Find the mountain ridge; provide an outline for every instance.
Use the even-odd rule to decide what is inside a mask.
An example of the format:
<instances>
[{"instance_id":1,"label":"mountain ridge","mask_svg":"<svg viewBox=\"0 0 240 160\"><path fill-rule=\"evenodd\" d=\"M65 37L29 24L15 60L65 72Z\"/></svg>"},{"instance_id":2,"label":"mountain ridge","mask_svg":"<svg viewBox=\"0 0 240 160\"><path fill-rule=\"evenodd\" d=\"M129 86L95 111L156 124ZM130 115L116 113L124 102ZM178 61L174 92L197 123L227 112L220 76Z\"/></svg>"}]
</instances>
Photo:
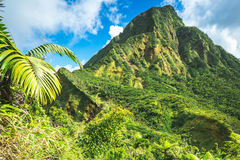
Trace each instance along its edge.
<instances>
[{"instance_id":1,"label":"mountain ridge","mask_svg":"<svg viewBox=\"0 0 240 160\"><path fill-rule=\"evenodd\" d=\"M221 57L229 57L227 52L221 48L217 47L207 35L195 27L186 27L171 6L166 6L164 7L153 7L147 11L142 13L131 21L120 35L113 38L109 44L95 55L85 64L85 68L89 68L94 72L96 76L115 77L119 77L116 79L121 79L119 83L124 83L126 77L131 77L129 81L136 81L141 82L137 80L136 70L151 70L156 72L160 75L163 73L168 75L175 74L179 74L190 77L195 74L194 71L187 69L186 65L195 68L201 66L197 68L207 68L208 70L211 68L216 68L235 65L239 67L239 61L235 59L233 62L227 62ZM140 24L144 22L145 17L150 17L151 21L141 29L141 25L134 25L134 23ZM130 73L124 76L123 72L128 72ZM131 30L131 25L133 29L133 33ZM134 86L134 82L132 82L132 86ZM170 23L177 21L177 23ZM163 18L167 16L169 18ZM94 67L90 67L93 65L94 63Z\"/></svg>"},{"instance_id":2,"label":"mountain ridge","mask_svg":"<svg viewBox=\"0 0 240 160\"><path fill-rule=\"evenodd\" d=\"M155 26L153 17L149 16L151 17L150 20L151 22L147 24L151 24L152 26L146 28L144 24L148 23L146 21L141 20L140 25L139 24L135 24L135 21L140 21L137 19L140 19L144 17L145 20L147 16L145 16L151 14L148 12L152 12L154 10L163 9L160 7L153 7L151 8L145 12L142 13L133 19L124 29L122 33L120 33L120 35L114 37L106 47L106 48L110 48L108 47L111 46L111 42L113 41L117 42L120 38L122 38L124 39L120 41L123 43L128 38L132 36L134 36L142 33L151 32L153 31L153 27ZM175 10L174 9L171 5L165 6L165 8L170 8L170 11L172 11L176 14ZM85 65L86 69L87 68L91 66L89 63L91 62L91 58ZM139 29L139 26L144 26L143 27L143 29ZM135 31L133 32L131 32L131 29ZM102 48L100 51L103 50Z\"/></svg>"},{"instance_id":3,"label":"mountain ridge","mask_svg":"<svg viewBox=\"0 0 240 160\"><path fill-rule=\"evenodd\" d=\"M109 108L120 106L132 112L134 116L130 126L127 122L126 127L130 127L129 131L124 132L124 134L130 134L130 132L140 132L147 139L153 143L157 142L151 138L150 134L146 134L145 129L167 135L171 137L176 134L181 137L182 142L186 140L188 144L201 148L212 150L216 149L215 143L230 153L231 147L228 142L238 145L237 141L240 133L240 103L239 99L240 91L240 84L238 80L240 77L240 60L228 53L220 46L215 45L211 39L204 33L196 27L187 27L177 15L172 6L167 6L163 7L154 7L136 17L130 22L119 36L114 37L108 45L102 49L85 64L85 71L76 70L71 73L65 69L61 68L58 72L64 92L57 99L55 105L60 107L68 113L75 119L88 122L98 119L98 114ZM147 24L142 27L140 24ZM143 127L138 126L139 122Z\"/></svg>"},{"instance_id":4,"label":"mountain ridge","mask_svg":"<svg viewBox=\"0 0 240 160\"><path fill-rule=\"evenodd\" d=\"M153 51L152 45L157 45L158 42L156 40L151 34L149 37L149 33L153 33L159 37L164 36L167 40L171 41L168 34L164 33L161 35L156 32L158 30L165 27L167 23L157 22L159 18L159 17L163 17L167 20L166 16L170 17L171 16L170 11L172 11L176 14L174 10L171 6L165 6L167 7L160 8L154 7L134 18L125 28L123 32L118 36L114 37L112 41L105 47L107 48L101 50L85 64L86 68L90 67L92 63L97 63L95 62L97 61L93 59L101 60L102 59L100 58L105 56L109 50L114 49L113 42L114 42L120 45L115 47L121 47L121 53L123 54L127 54L127 56L129 52L133 52L136 54L133 56L139 56L139 52L143 50L151 50L148 52L157 52L158 50L157 48ZM133 38L131 40L131 37L135 37L136 35L136 39L142 43L140 47L140 45L135 47L128 44L134 42ZM182 25L183 25L180 18L175 16L174 14L175 17L171 19L177 19L177 21L181 24L175 24L175 26ZM156 41L156 44L146 44L149 39L152 41ZM131 57L127 57L128 61L127 63L129 63ZM166 72L169 72L169 69L165 68ZM147 59L151 59L151 57L146 57ZM162 43L166 43L164 39ZM149 25L142 25L144 24L148 23L147 24ZM126 41L129 39L128 43ZM176 32L175 35L176 37ZM132 68L134 67L129 67Z\"/></svg>"}]
</instances>

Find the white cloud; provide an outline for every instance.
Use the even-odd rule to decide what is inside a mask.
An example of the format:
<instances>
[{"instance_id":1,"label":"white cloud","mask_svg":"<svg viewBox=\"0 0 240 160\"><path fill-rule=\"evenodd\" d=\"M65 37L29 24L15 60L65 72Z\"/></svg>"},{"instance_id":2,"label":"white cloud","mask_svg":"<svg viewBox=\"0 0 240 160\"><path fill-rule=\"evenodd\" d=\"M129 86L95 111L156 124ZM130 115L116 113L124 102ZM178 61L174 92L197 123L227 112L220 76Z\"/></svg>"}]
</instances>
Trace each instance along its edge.
<instances>
[{"instance_id":1,"label":"white cloud","mask_svg":"<svg viewBox=\"0 0 240 160\"><path fill-rule=\"evenodd\" d=\"M61 68L63 67L70 71L71 72L75 70L80 69L80 67L78 66L73 67L71 64L69 64L64 66L56 65L55 68L56 72L57 71Z\"/></svg>"},{"instance_id":2,"label":"white cloud","mask_svg":"<svg viewBox=\"0 0 240 160\"><path fill-rule=\"evenodd\" d=\"M125 1L120 1L122 2L118 5L122 6L123 9L125 9L129 8L132 4L132 3L134 3L129 0L123 0Z\"/></svg>"},{"instance_id":3,"label":"white cloud","mask_svg":"<svg viewBox=\"0 0 240 160\"><path fill-rule=\"evenodd\" d=\"M111 40L107 40L106 44L102 46L104 47L101 48L103 48L109 44ZM97 51L95 54L98 53Z\"/></svg>"},{"instance_id":4,"label":"white cloud","mask_svg":"<svg viewBox=\"0 0 240 160\"><path fill-rule=\"evenodd\" d=\"M4 2L5 6L3 16L5 17L4 20L11 32L17 45L21 49L26 48L28 49L41 44L41 41L37 41L44 35L54 35L60 32L60 31L64 31L66 34L70 34L74 35L74 41L76 42L82 38L86 38L86 33L97 34L99 29L103 28L99 14L102 9L102 5L105 4L108 6L111 4L115 4L116 0L77 0L71 3L68 3L64 0L8 0ZM113 9L111 15L117 14Z\"/></svg>"},{"instance_id":5,"label":"white cloud","mask_svg":"<svg viewBox=\"0 0 240 160\"><path fill-rule=\"evenodd\" d=\"M117 7L115 5L114 7L110 7L109 10L110 12L115 13L118 11Z\"/></svg>"},{"instance_id":6,"label":"white cloud","mask_svg":"<svg viewBox=\"0 0 240 160\"><path fill-rule=\"evenodd\" d=\"M124 8L129 8L129 6L127 5L125 6L122 7Z\"/></svg>"},{"instance_id":7,"label":"white cloud","mask_svg":"<svg viewBox=\"0 0 240 160\"><path fill-rule=\"evenodd\" d=\"M175 6L178 2L174 0L165 0L162 2L161 3L162 6L169 5Z\"/></svg>"},{"instance_id":8,"label":"white cloud","mask_svg":"<svg viewBox=\"0 0 240 160\"><path fill-rule=\"evenodd\" d=\"M197 27L209 35L209 37L213 40L215 44L221 45L224 49L239 58L240 56L240 21L239 17L240 13L239 7L240 5L240 1L232 1L229 4L229 0L223 0L219 1L213 0L165 0L160 4L162 5L170 4L176 7L180 2L183 7L183 11L177 11L179 16L182 18L184 23L188 26L195 26Z\"/></svg>"},{"instance_id":9,"label":"white cloud","mask_svg":"<svg viewBox=\"0 0 240 160\"><path fill-rule=\"evenodd\" d=\"M81 62L82 66L83 65L88 61L84 59L83 59Z\"/></svg>"},{"instance_id":10,"label":"white cloud","mask_svg":"<svg viewBox=\"0 0 240 160\"><path fill-rule=\"evenodd\" d=\"M64 66L56 65L55 68L56 72L57 71L61 68L63 67L70 71L71 72L75 70L77 70L81 68L78 66L73 67L71 64L68 64ZM84 65L88 60L83 59L81 62L82 65Z\"/></svg>"},{"instance_id":11,"label":"white cloud","mask_svg":"<svg viewBox=\"0 0 240 160\"><path fill-rule=\"evenodd\" d=\"M111 25L110 28L109 32L108 32L111 37L111 39L118 35L122 32L123 32L123 27ZM102 46L104 47L101 48L103 48L110 43L111 40L107 40L106 44Z\"/></svg>"},{"instance_id":12,"label":"white cloud","mask_svg":"<svg viewBox=\"0 0 240 160\"><path fill-rule=\"evenodd\" d=\"M121 13L117 13L118 11L117 7L116 6L114 7L110 7L109 9L110 13L107 13L107 16L111 22L112 22L116 25L119 24L121 19L125 17L125 15L124 17Z\"/></svg>"},{"instance_id":13,"label":"white cloud","mask_svg":"<svg viewBox=\"0 0 240 160\"><path fill-rule=\"evenodd\" d=\"M231 36L231 31L230 33L229 29L223 29L223 30L216 27L218 26L214 25L212 26L210 26L203 28L203 31L206 33L208 33L209 37L213 37L214 40L216 44L221 44L226 50L234 55L239 57L239 52L238 44L239 42L233 37L235 36Z\"/></svg>"},{"instance_id":14,"label":"white cloud","mask_svg":"<svg viewBox=\"0 0 240 160\"><path fill-rule=\"evenodd\" d=\"M54 60L54 56L53 55L49 56L49 55L46 57L50 57L49 64L52 64L50 63Z\"/></svg>"},{"instance_id":15,"label":"white cloud","mask_svg":"<svg viewBox=\"0 0 240 160\"><path fill-rule=\"evenodd\" d=\"M108 33L110 34L111 38L111 39L116 36L120 34L122 31L123 33L123 27L111 25L110 28L110 29Z\"/></svg>"}]
</instances>

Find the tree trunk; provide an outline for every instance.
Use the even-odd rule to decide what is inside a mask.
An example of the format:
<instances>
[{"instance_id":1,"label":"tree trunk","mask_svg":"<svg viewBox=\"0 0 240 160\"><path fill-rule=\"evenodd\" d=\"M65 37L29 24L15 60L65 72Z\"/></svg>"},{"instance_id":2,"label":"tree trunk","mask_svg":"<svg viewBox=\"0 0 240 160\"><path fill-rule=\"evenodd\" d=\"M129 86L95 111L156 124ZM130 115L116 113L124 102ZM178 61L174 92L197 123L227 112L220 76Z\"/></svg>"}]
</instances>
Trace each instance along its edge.
<instances>
[{"instance_id":1,"label":"tree trunk","mask_svg":"<svg viewBox=\"0 0 240 160\"><path fill-rule=\"evenodd\" d=\"M166 160L167 154L167 150L164 150L164 160Z\"/></svg>"},{"instance_id":2,"label":"tree trunk","mask_svg":"<svg viewBox=\"0 0 240 160\"><path fill-rule=\"evenodd\" d=\"M3 103L9 103L10 101L10 97L11 93L10 88L11 83L10 78L5 78L5 76L1 82L0 80L0 102Z\"/></svg>"}]
</instances>

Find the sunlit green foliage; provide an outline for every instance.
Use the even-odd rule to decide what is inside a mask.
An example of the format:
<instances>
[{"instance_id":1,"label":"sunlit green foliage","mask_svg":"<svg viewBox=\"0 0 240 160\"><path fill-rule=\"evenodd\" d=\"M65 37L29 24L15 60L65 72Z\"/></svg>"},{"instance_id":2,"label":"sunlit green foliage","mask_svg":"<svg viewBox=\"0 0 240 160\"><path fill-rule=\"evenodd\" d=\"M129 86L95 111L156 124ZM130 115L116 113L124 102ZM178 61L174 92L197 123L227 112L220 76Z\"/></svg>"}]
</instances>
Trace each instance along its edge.
<instances>
[{"instance_id":1,"label":"sunlit green foliage","mask_svg":"<svg viewBox=\"0 0 240 160\"><path fill-rule=\"evenodd\" d=\"M61 157L72 158L81 158L81 149L77 147L74 143L74 139L69 134L67 135L63 133L61 129L53 127L51 120L45 115L45 111L41 106L33 105L34 106L24 105L20 106L21 109L8 105L2 105L0 108L0 157L4 159L53 159Z\"/></svg>"},{"instance_id":2,"label":"sunlit green foliage","mask_svg":"<svg viewBox=\"0 0 240 160\"><path fill-rule=\"evenodd\" d=\"M103 114L102 117L96 117L96 119L88 123L82 136L79 141L79 145L83 147L84 151L84 155L88 157L94 157L101 154L106 153L109 149L113 148L118 147L120 146L122 142L121 129L123 125L123 122L126 121L131 114L128 110L117 107L118 108L111 109Z\"/></svg>"},{"instance_id":3,"label":"sunlit green foliage","mask_svg":"<svg viewBox=\"0 0 240 160\"><path fill-rule=\"evenodd\" d=\"M239 82L240 74L240 61L219 46L214 45L211 39L196 27L186 27L171 6L159 8L154 7L142 13L129 23L123 33L113 39L106 47L101 50L84 66L88 69L82 71L78 70L72 73L62 67L58 72L63 89L62 93L53 104L43 108L36 102L28 98L23 107L14 102L17 107L2 108L4 114L10 114L14 117L22 117L18 122L8 123L5 119L0 122L0 128L11 132L1 132L0 136L11 140L21 134L30 143L24 143L17 141L11 144L19 144L27 149L22 152L18 152L14 145L9 145L8 149L0 140L0 147L5 147L2 151L11 150L20 158L27 155L29 159L38 159L42 158L57 159L102 159L111 160L115 159L130 160L134 159L169 160L173 159L188 160L231 160L240 158L240 119L239 104L240 86ZM31 147L35 145L39 141L40 145L31 150ZM28 135L22 129L24 125L27 129ZM40 54L35 56L43 56L47 50ZM45 143L50 144L50 148L45 147ZM18 92L15 87L14 96ZM10 155L6 154L10 160Z\"/></svg>"},{"instance_id":4,"label":"sunlit green foliage","mask_svg":"<svg viewBox=\"0 0 240 160\"><path fill-rule=\"evenodd\" d=\"M16 47L9 35L7 31L7 27L1 22L3 17L0 17L0 64L0 86L1 84L0 93L3 96L0 98L0 102L10 101L10 85L12 84L19 85L22 89L26 96L30 96L36 98L41 103L45 105L49 101L50 103L56 99L57 95L59 95L61 91L61 85L58 78L55 73L56 73L55 69L51 65L41 59L49 53L56 53L60 55L66 55L70 58L82 68L82 66L78 59L72 51L64 47L54 44L45 44L38 47L30 51L25 55Z\"/></svg>"},{"instance_id":5,"label":"sunlit green foliage","mask_svg":"<svg viewBox=\"0 0 240 160\"><path fill-rule=\"evenodd\" d=\"M117 38L112 40L110 44L96 54L86 65L87 69L82 72L74 70L73 74L62 68L59 72L59 76L64 79L65 89L65 95L70 94L68 99L61 97L56 101L60 102L64 98L64 106L56 104L57 107L67 107L69 102L73 103L72 96L83 103L78 105L82 114L88 115L110 104L123 107L130 110L134 115L134 120L127 122L123 128L123 141L121 146L114 147L105 154L95 154L96 157L104 159L113 159L119 157L126 159L133 157L140 159L171 159L175 158L184 159L207 159L212 156L215 159L226 159L230 157L235 158L238 156L233 152L229 151L236 147L234 142L239 143L231 136L235 133L240 133L240 123L238 107L240 90L238 81L240 68L239 60L229 54L220 47L215 45L208 36L195 27L185 27L168 6L163 9L153 8L148 11L143 13L134 19ZM148 16L149 24L154 24L154 28L143 26L142 30L136 30L133 34L133 29L136 24L140 25L142 20ZM89 101L93 101L98 105L92 106L87 106ZM67 87L71 87L75 88L70 91ZM164 150L164 146L172 146ZM175 134L177 138L173 138Z\"/></svg>"}]
</instances>

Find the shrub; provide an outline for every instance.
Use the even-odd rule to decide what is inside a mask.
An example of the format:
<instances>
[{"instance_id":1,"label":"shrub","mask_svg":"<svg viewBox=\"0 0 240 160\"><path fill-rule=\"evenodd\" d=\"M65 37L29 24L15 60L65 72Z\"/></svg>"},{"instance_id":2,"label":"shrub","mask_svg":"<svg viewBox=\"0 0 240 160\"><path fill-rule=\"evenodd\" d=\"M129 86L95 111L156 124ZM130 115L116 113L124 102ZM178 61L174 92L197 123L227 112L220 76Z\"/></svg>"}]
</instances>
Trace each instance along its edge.
<instances>
[{"instance_id":1,"label":"shrub","mask_svg":"<svg viewBox=\"0 0 240 160\"><path fill-rule=\"evenodd\" d=\"M90 157L95 157L96 155L100 155L101 153L105 153L110 149L113 147L119 147L121 144L121 129L123 125L123 122L132 114L128 110L117 107L118 108L111 109L101 117L99 117L89 123L86 127L82 137L81 137L79 141L79 145L83 147L85 156Z\"/></svg>"}]
</instances>

